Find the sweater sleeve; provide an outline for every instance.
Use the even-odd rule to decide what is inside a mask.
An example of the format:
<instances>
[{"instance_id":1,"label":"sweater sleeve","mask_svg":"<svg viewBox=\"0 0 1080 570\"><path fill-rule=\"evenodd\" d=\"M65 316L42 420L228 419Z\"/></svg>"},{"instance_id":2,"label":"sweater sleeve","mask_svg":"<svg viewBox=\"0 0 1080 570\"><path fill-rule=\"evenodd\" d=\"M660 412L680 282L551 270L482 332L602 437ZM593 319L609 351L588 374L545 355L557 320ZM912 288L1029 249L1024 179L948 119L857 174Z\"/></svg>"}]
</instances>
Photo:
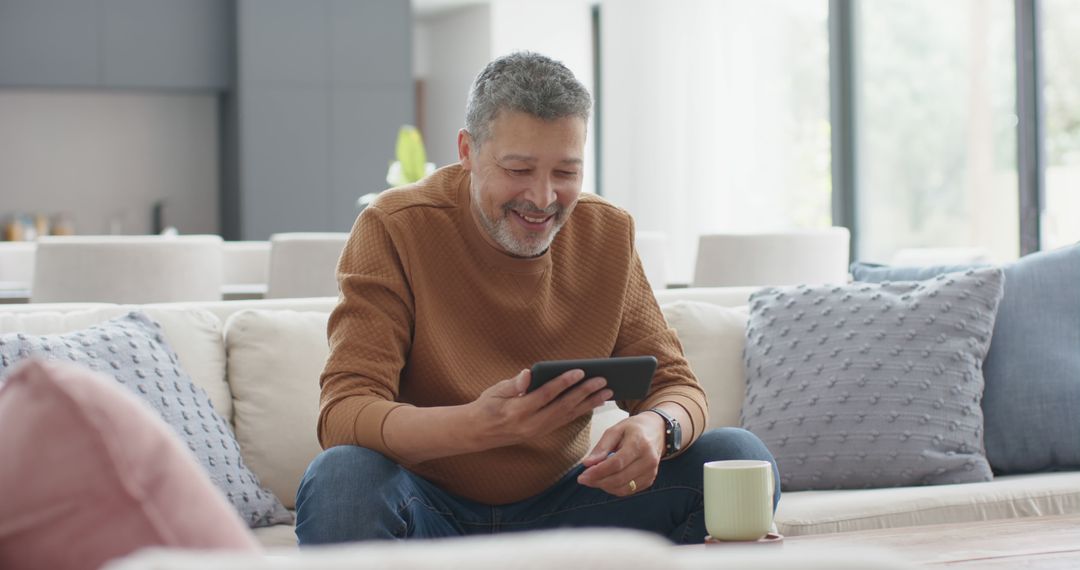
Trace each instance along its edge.
<instances>
[{"instance_id":1,"label":"sweater sleeve","mask_svg":"<svg viewBox=\"0 0 1080 570\"><path fill-rule=\"evenodd\" d=\"M707 398L684 356L676 331L667 324L645 275L642 265L635 249L631 246L631 268L625 293L620 327L613 356L654 355L658 362L649 393L644 400L618 402L619 406L633 415L666 402L682 406L691 419L692 425L683 428L684 443L683 450L687 449L705 431L707 414Z\"/></svg>"},{"instance_id":2,"label":"sweater sleeve","mask_svg":"<svg viewBox=\"0 0 1080 570\"><path fill-rule=\"evenodd\" d=\"M392 456L384 441L382 429L386 416L395 408L406 404L397 403L400 377L411 342L414 322L414 304L403 260L386 226L386 214L373 206L364 210L356 222L338 263L337 277L341 292L338 304L329 317L328 326L329 356L320 380L321 392L317 435L323 448L341 445L359 445Z\"/></svg>"}]
</instances>

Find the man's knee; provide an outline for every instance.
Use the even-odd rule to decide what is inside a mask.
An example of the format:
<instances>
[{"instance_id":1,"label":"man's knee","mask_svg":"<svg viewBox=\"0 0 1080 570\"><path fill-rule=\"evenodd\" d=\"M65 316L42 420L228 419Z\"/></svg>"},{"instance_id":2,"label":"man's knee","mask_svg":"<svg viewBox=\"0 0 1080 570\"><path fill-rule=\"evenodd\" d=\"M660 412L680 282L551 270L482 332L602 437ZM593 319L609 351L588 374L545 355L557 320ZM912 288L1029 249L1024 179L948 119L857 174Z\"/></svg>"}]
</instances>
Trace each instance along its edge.
<instances>
[{"instance_id":1,"label":"man's knee","mask_svg":"<svg viewBox=\"0 0 1080 570\"><path fill-rule=\"evenodd\" d=\"M391 505L393 498L388 491L401 469L398 465L378 452L355 446L338 446L324 451L312 461L302 479L296 498L297 516L296 534L302 545L382 538L390 538L405 531Z\"/></svg>"},{"instance_id":2,"label":"man's knee","mask_svg":"<svg viewBox=\"0 0 1080 570\"><path fill-rule=\"evenodd\" d=\"M311 462L302 479L296 496L297 510L302 509L308 503L318 504L319 508L325 508L328 503L339 503L343 501L360 502L365 491L374 491L380 487L380 483L390 481L401 467L380 453L359 446L336 446L323 451Z\"/></svg>"},{"instance_id":3,"label":"man's knee","mask_svg":"<svg viewBox=\"0 0 1080 570\"><path fill-rule=\"evenodd\" d=\"M751 432L740 428L726 427L706 431L694 444L689 451L696 451L703 461L709 461L735 459L748 459L774 461L772 454L761 440Z\"/></svg>"},{"instance_id":4,"label":"man's knee","mask_svg":"<svg viewBox=\"0 0 1080 570\"><path fill-rule=\"evenodd\" d=\"M336 446L323 451L311 462L302 479L301 492L306 485L319 489L330 489L349 492L370 486L372 482L388 479L399 469L398 465L382 454L363 447L353 446Z\"/></svg>"},{"instance_id":5,"label":"man's knee","mask_svg":"<svg viewBox=\"0 0 1080 570\"><path fill-rule=\"evenodd\" d=\"M676 463L680 472L685 471L690 479L700 483L702 475L702 467L705 462L724 460L763 460L774 462L773 456L759 438L747 430L736 428L720 428L704 432L682 455L672 461Z\"/></svg>"}]
</instances>

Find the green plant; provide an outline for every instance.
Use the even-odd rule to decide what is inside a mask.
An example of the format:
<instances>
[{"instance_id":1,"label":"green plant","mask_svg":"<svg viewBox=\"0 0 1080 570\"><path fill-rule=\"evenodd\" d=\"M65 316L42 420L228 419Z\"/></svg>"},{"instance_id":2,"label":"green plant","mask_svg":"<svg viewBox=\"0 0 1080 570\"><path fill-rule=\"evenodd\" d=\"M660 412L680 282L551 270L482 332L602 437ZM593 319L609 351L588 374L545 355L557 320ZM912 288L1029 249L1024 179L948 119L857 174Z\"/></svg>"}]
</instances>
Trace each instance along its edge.
<instances>
[{"instance_id":1,"label":"green plant","mask_svg":"<svg viewBox=\"0 0 1080 570\"><path fill-rule=\"evenodd\" d=\"M395 151L397 160L391 162L385 179L391 188L411 184L424 178L435 170L435 164L427 162L426 153L420 131L412 125L403 125L399 130ZM358 209L362 210L375 201L380 192L373 192L361 196L357 202Z\"/></svg>"},{"instance_id":2,"label":"green plant","mask_svg":"<svg viewBox=\"0 0 1080 570\"><path fill-rule=\"evenodd\" d=\"M403 125L399 130L396 146L396 161L391 162L387 176L387 182L393 187L415 183L434 171L434 164L428 162L421 134L417 128L411 125Z\"/></svg>"}]
</instances>

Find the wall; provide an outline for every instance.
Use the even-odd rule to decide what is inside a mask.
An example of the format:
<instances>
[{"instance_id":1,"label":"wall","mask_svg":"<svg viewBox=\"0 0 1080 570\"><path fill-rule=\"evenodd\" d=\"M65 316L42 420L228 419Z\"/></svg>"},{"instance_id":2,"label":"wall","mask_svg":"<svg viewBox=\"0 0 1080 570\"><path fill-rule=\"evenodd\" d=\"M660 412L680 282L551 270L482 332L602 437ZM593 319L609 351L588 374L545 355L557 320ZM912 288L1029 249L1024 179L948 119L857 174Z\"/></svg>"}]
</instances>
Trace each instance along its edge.
<instances>
[{"instance_id":1,"label":"wall","mask_svg":"<svg viewBox=\"0 0 1080 570\"><path fill-rule=\"evenodd\" d=\"M464 126L464 112L468 91L477 73L493 58L518 50L535 51L562 61L589 90L593 91L592 45L590 3L585 0L550 0L546 1L492 0L485 4L446 9L416 18L414 26L414 73L424 84L425 142L430 160L441 166L457 161L456 139L458 130ZM591 139L586 148L586 170L585 191L595 191L593 147ZM593 128L590 122L589 132L592 137Z\"/></svg>"},{"instance_id":2,"label":"wall","mask_svg":"<svg viewBox=\"0 0 1080 570\"><path fill-rule=\"evenodd\" d=\"M562 62L595 97L593 59L591 8L590 3L584 0L549 0L545 2L524 2L517 0L493 0L491 7L491 56L495 57L522 50L538 52ZM590 118L586 148L583 187L584 192L595 192L595 173L594 138L596 134L594 121Z\"/></svg>"},{"instance_id":3,"label":"wall","mask_svg":"<svg viewBox=\"0 0 1080 570\"><path fill-rule=\"evenodd\" d=\"M175 226L183 233L218 233L218 108L215 96L203 94L30 90L0 90L0 216L14 212L66 213L79 233L148 233L151 229L151 209L154 201L165 200L164 223Z\"/></svg>"},{"instance_id":4,"label":"wall","mask_svg":"<svg viewBox=\"0 0 1080 570\"><path fill-rule=\"evenodd\" d=\"M830 205L827 2L707 0L617 0L603 3L601 15L603 66L603 176L605 197L624 207L635 217L637 231L664 231L668 238L668 275L672 283L689 283L694 268L698 235L723 232L765 232L828 226Z\"/></svg>"},{"instance_id":5,"label":"wall","mask_svg":"<svg viewBox=\"0 0 1080 570\"><path fill-rule=\"evenodd\" d=\"M489 60L491 55L491 8L485 4L445 11L433 16L420 18L414 24L414 34L420 41L413 43L418 53L415 64L415 71L424 84L424 140L429 160L441 167L458 161L456 141L458 131L464 127L465 104L469 88L476 75Z\"/></svg>"}]
</instances>

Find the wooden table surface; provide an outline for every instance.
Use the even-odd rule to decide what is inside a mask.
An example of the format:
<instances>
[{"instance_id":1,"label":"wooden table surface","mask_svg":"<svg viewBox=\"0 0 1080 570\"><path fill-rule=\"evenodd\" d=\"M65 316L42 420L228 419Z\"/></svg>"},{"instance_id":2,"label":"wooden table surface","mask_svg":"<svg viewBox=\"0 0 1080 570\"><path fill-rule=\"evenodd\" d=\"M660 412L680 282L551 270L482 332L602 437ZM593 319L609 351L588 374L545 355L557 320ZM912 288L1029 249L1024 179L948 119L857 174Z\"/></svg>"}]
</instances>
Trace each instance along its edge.
<instances>
[{"instance_id":1,"label":"wooden table surface","mask_svg":"<svg viewBox=\"0 0 1080 570\"><path fill-rule=\"evenodd\" d=\"M785 551L803 546L828 547L858 546L884 548L894 551L905 560L925 565L1002 569L1007 568L1080 569L1080 515L1029 517L965 523L919 526L877 530L786 537L781 544Z\"/></svg>"}]
</instances>

